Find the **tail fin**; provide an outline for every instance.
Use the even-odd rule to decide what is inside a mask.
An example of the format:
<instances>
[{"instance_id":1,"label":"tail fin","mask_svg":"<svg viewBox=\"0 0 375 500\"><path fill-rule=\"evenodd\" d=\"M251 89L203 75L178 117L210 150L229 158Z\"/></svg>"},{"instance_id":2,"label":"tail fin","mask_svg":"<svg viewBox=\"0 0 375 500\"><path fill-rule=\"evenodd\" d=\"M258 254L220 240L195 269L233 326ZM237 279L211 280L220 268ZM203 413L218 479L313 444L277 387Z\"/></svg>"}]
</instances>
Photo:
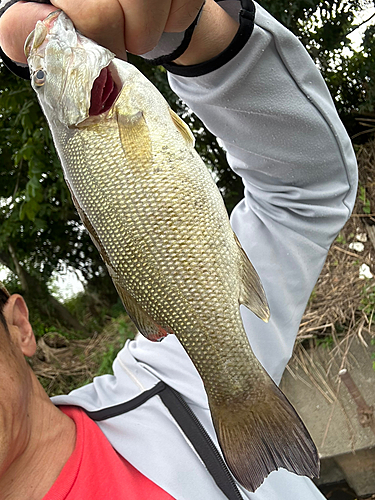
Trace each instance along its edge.
<instances>
[{"instance_id":1,"label":"tail fin","mask_svg":"<svg viewBox=\"0 0 375 500\"><path fill-rule=\"evenodd\" d=\"M299 475L314 477L319 477L319 460L317 450L304 424L281 390L271 380L267 386L265 397L259 402L255 404L252 400L235 401L228 401L227 407L210 405L214 424L222 451L227 464L236 479L248 490L253 492L260 486L269 473L280 468L284 468Z\"/></svg>"}]
</instances>

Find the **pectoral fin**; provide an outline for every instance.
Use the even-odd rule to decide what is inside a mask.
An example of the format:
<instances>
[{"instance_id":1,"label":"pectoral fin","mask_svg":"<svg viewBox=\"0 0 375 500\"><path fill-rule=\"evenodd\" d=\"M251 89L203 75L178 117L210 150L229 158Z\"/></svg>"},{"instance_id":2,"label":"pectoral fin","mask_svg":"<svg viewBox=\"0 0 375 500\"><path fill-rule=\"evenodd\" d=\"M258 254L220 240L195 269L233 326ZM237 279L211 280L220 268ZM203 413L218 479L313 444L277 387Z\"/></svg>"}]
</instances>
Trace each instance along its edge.
<instances>
[{"instance_id":1,"label":"pectoral fin","mask_svg":"<svg viewBox=\"0 0 375 500\"><path fill-rule=\"evenodd\" d=\"M127 312L129 316L143 336L152 341L158 341L165 337L169 334L174 332L166 325L160 325L151 318L130 295L126 292L122 286L117 283L115 283L116 288Z\"/></svg>"},{"instance_id":2,"label":"pectoral fin","mask_svg":"<svg viewBox=\"0 0 375 500\"><path fill-rule=\"evenodd\" d=\"M127 160L139 162L143 162L152 159L152 145L148 127L142 112L140 111L133 115L126 115L117 110L116 114L120 139Z\"/></svg>"},{"instance_id":3,"label":"pectoral fin","mask_svg":"<svg viewBox=\"0 0 375 500\"><path fill-rule=\"evenodd\" d=\"M188 125L187 125L170 107L169 110L172 120L177 128L184 138L185 140L188 145L194 147L195 143L195 139Z\"/></svg>"},{"instance_id":4,"label":"pectoral fin","mask_svg":"<svg viewBox=\"0 0 375 500\"><path fill-rule=\"evenodd\" d=\"M268 322L270 315L270 313L266 297L262 284L258 275L242 247L236 235L234 235L240 251L241 268L241 286L239 302L248 308L261 319L266 322Z\"/></svg>"}]
</instances>

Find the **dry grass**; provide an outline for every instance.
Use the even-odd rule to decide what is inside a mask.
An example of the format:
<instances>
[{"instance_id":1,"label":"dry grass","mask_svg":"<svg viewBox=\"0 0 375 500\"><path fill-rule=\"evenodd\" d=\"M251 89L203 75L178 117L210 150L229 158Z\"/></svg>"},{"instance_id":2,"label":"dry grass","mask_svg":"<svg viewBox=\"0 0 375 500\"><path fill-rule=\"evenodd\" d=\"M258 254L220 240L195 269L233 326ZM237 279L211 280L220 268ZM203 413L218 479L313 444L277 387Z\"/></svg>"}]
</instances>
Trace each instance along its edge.
<instances>
[{"instance_id":1,"label":"dry grass","mask_svg":"<svg viewBox=\"0 0 375 500\"><path fill-rule=\"evenodd\" d=\"M332 345L345 353L349 335L356 335L365 343L361 332L366 331L372 335L373 314L375 303L375 299L370 294L375 291L375 284L373 279L359 279L359 269L362 264L366 264L375 276L375 269L374 260L375 254L375 140L361 146L357 154L359 166L359 188L356 204L352 216L329 251L327 259L301 322L299 333L297 339L301 342L307 340L310 345L323 338L329 338ZM350 243L358 242L357 234L366 234L368 240L363 242L364 250L360 253L348 247Z\"/></svg>"},{"instance_id":2,"label":"dry grass","mask_svg":"<svg viewBox=\"0 0 375 500\"><path fill-rule=\"evenodd\" d=\"M67 393L74 389L92 381L93 377L106 373L110 373L113 360L127 338L134 338L136 330L129 318L125 314L108 323L101 333L94 334L91 338L82 340L69 340L55 331L45 335L38 340L36 355L30 360L30 364L46 391L50 396Z\"/></svg>"}]
</instances>

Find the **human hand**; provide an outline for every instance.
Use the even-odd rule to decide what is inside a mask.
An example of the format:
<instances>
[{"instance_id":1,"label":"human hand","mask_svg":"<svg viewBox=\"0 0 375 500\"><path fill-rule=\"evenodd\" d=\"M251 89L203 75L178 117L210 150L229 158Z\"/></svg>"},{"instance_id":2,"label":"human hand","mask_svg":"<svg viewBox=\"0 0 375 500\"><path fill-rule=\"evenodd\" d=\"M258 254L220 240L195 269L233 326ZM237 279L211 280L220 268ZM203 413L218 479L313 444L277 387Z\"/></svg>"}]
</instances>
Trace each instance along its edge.
<instances>
[{"instance_id":1,"label":"human hand","mask_svg":"<svg viewBox=\"0 0 375 500\"><path fill-rule=\"evenodd\" d=\"M18 2L10 7L0 19L0 44L7 56L18 62L27 62L23 50L24 42L28 35L34 28L37 21L42 20L57 8L62 9L72 20L77 28L81 33L114 52L119 57L126 58L126 51L136 54L141 54L152 50L157 44L163 32L184 32L194 20L204 0L80 0L52 0L53 5L49 5L30 2Z\"/></svg>"},{"instance_id":2,"label":"human hand","mask_svg":"<svg viewBox=\"0 0 375 500\"><path fill-rule=\"evenodd\" d=\"M7 56L14 61L21 63L26 63L26 58L24 52L24 44L28 35L35 27L36 21L45 19L51 12L57 9L51 5L42 4L30 2L31 3L18 2L7 9L0 19L0 45Z\"/></svg>"}]
</instances>

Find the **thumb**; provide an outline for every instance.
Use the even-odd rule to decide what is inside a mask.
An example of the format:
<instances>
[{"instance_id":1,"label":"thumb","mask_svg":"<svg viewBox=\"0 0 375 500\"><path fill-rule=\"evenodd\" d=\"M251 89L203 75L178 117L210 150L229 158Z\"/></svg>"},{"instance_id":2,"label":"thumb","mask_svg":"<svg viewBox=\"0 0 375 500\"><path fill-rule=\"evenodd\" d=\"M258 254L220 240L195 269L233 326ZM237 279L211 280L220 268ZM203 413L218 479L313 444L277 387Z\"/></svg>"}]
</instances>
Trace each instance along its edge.
<instances>
[{"instance_id":1,"label":"thumb","mask_svg":"<svg viewBox=\"0 0 375 500\"><path fill-rule=\"evenodd\" d=\"M57 9L51 5L42 4L31 2L22 2L20 1L11 6L3 15L0 19L0 45L7 56L14 61L21 63L27 63L24 53L24 44L27 37L34 28L37 21L45 19L50 13Z\"/></svg>"}]
</instances>

